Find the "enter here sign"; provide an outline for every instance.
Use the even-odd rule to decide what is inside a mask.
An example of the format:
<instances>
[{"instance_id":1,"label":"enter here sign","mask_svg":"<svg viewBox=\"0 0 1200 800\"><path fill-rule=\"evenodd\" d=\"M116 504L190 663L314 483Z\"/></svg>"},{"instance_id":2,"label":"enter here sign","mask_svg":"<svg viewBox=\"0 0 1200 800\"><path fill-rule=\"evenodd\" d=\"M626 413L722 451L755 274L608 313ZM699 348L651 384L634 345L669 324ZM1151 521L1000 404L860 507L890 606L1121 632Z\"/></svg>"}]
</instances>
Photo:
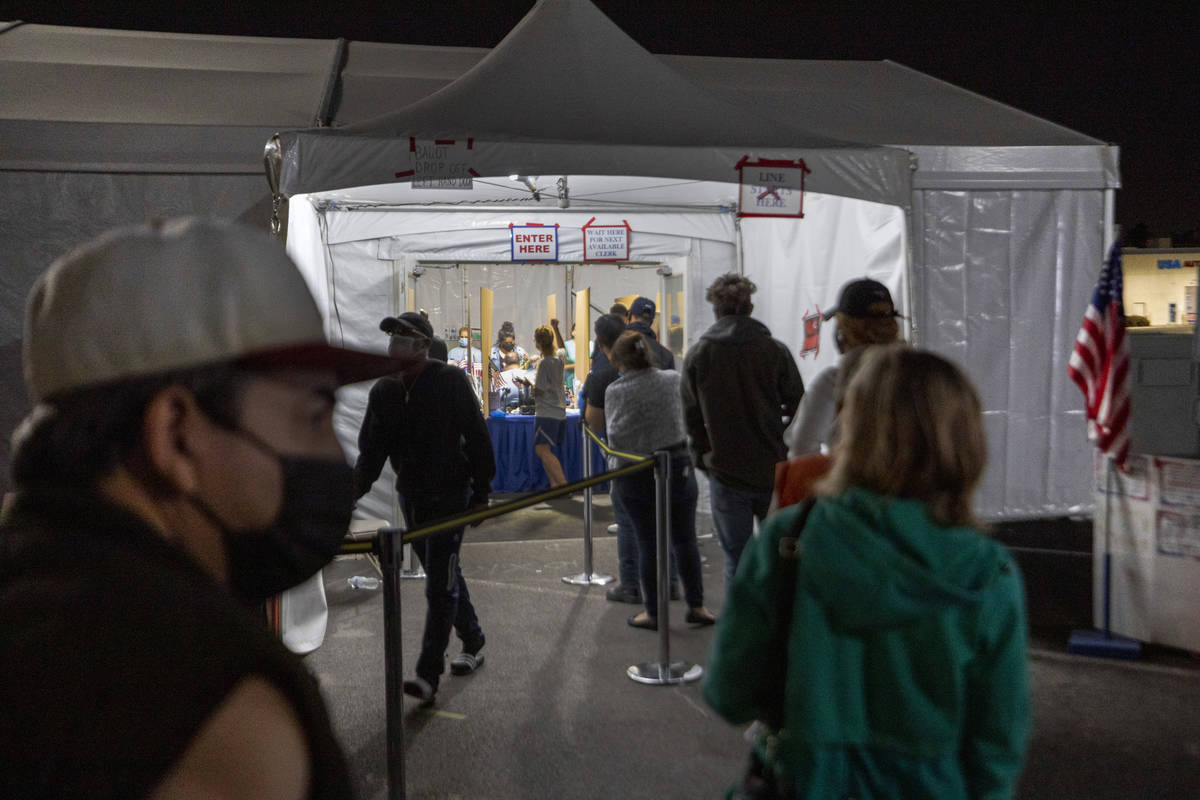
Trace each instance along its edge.
<instances>
[{"instance_id":1,"label":"enter here sign","mask_svg":"<svg viewBox=\"0 0 1200 800\"><path fill-rule=\"evenodd\" d=\"M552 262L558 260L558 224L548 225L529 224L527 225L510 225L511 247L511 260L515 262Z\"/></svg>"}]
</instances>

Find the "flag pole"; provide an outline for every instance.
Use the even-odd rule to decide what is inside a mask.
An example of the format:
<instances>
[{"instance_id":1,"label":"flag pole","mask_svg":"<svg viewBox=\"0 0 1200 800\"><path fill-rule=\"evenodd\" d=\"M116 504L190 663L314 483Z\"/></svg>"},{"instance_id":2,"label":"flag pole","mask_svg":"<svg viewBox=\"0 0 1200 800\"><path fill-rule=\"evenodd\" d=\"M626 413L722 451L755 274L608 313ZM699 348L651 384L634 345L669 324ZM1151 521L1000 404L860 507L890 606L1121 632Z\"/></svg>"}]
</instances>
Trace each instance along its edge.
<instances>
[{"instance_id":1,"label":"flag pole","mask_svg":"<svg viewBox=\"0 0 1200 800\"><path fill-rule=\"evenodd\" d=\"M1072 631L1068 645L1069 653L1114 658L1135 659L1141 656L1141 643L1135 639L1112 634L1111 625L1111 549L1112 507L1116 493L1114 482L1116 466L1114 457L1104 455L1105 462L1104 527L1104 549L1102 561L1102 630L1084 629Z\"/></svg>"}]
</instances>

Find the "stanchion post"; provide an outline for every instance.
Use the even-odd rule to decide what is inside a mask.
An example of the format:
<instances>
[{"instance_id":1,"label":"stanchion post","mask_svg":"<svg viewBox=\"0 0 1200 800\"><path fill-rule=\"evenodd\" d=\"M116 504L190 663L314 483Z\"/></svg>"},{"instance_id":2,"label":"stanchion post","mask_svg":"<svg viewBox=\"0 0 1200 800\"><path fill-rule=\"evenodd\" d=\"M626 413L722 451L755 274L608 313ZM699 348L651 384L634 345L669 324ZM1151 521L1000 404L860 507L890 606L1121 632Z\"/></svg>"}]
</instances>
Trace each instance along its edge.
<instances>
[{"instance_id":1,"label":"stanchion post","mask_svg":"<svg viewBox=\"0 0 1200 800\"><path fill-rule=\"evenodd\" d=\"M402 530L388 527L379 530L377 541L378 554L382 565L384 592L384 618L385 702L387 745L387 780L389 800L405 800L403 713L403 666L401 632L401 599L400 588L403 568L402 561Z\"/></svg>"},{"instance_id":2,"label":"stanchion post","mask_svg":"<svg viewBox=\"0 0 1200 800\"><path fill-rule=\"evenodd\" d=\"M627 670L628 677L639 683L658 685L675 684L698 680L704 672L702 667L684 662L671 663L669 640L669 535L671 523L670 503L671 459L669 451L655 451L654 475L656 495L657 615L659 648L659 659L657 663L643 663L631 666Z\"/></svg>"},{"instance_id":3,"label":"stanchion post","mask_svg":"<svg viewBox=\"0 0 1200 800\"><path fill-rule=\"evenodd\" d=\"M612 581L614 576L603 574L594 574L593 569L593 488L589 486L584 489L584 572L577 575L562 577L563 582L574 585L603 585ZM582 476L586 480L592 476L592 447L586 422L580 419L582 466Z\"/></svg>"},{"instance_id":4,"label":"stanchion post","mask_svg":"<svg viewBox=\"0 0 1200 800\"><path fill-rule=\"evenodd\" d=\"M665 451L656 451L654 455L655 463L654 472L656 499L657 610L659 647L659 662L660 670L670 663L669 628L669 576L671 516L671 478L670 455Z\"/></svg>"}]
</instances>

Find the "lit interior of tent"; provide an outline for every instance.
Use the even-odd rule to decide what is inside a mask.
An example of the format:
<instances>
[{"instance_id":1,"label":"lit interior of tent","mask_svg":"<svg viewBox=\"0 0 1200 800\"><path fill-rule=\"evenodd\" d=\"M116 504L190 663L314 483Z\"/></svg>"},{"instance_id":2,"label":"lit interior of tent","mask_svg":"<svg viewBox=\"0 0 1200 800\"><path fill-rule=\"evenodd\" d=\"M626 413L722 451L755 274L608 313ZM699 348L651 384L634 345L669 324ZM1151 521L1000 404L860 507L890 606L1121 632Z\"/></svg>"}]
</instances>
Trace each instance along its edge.
<instances>
[{"instance_id":1,"label":"lit interior of tent","mask_svg":"<svg viewBox=\"0 0 1200 800\"><path fill-rule=\"evenodd\" d=\"M838 288L849 278L869 275L889 285L903 311L906 292L906 221L901 207L824 194L805 194L803 218L737 218L738 184L650 177L556 176L475 177L469 190L423 189L404 183L294 196L289 201L287 246L317 299L331 340L382 351L387 343L378 326L382 317L424 308L436 333L454 347L460 326L472 328L472 342L487 359L502 321L514 324L517 343L533 354L533 330L557 317L567 338L582 308L591 308L586 333L575 331L581 339L590 338L590 324L616 301L641 295L656 300L660 337L680 358L714 320L704 290L720 274L743 271L757 286L754 315L792 348L806 377L837 359L831 326L820 326L806 344L805 324L833 302ZM628 258L610 262L584 261L584 225L628 225ZM559 226L554 261L514 261L512 226ZM353 454L368 387L354 386L343 389L336 427L345 447ZM391 495L378 489L359 506L386 517ZM481 307L482 289L491 291L491 310ZM799 289L796 274L806 275Z\"/></svg>"}]
</instances>

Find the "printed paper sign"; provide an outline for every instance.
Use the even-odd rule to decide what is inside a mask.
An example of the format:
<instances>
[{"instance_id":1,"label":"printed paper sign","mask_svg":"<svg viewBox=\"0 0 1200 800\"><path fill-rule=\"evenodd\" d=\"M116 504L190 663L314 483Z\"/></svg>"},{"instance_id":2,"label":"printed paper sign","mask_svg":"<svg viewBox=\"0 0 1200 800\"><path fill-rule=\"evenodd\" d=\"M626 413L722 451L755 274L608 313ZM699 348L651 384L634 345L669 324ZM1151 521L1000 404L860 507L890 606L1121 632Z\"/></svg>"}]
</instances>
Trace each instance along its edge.
<instances>
[{"instance_id":1,"label":"printed paper sign","mask_svg":"<svg viewBox=\"0 0 1200 800\"><path fill-rule=\"evenodd\" d=\"M629 260L631 228L624 219L620 225L595 225L595 216L582 226L584 241L584 262L616 262Z\"/></svg>"},{"instance_id":2,"label":"printed paper sign","mask_svg":"<svg viewBox=\"0 0 1200 800\"><path fill-rule=\"evenodd\" d=\"M739 217L780 217L803 218L803 204L805 175L811 172L802 159L797 161L764 159L752 162L744 156L735 167L739 172L740 193L739 198Z\"/></svg>"},{"instance_id":3,"label":"printed paper sign","mask_svg":"<svg viewBox=\"0 0 1200 800\"><path fill-rule=\"evenodd\" d=\"M1200 559L1200 513L1182 513L1160 509L1157 514L1158 532L1158 551L1165 555L1196 558Z\"/></svg>"},{"instance_id":4,"label":"printed paper sign","mask_svg":"<svg viewBox=\"0 0 1200 800\"><path fill-rule=\"evenodd\" d=\"M1165 505L1193 507L1200 511L1200 462L1188 460L1178 460L1159 458L1155 460L1160 479L1159 490L1160 502Z\"/></svg>"},{"instance_id":5,"label":"printed paper sign","mask_svg":"<svg viewBox=\"0 0 1200 800\"><path fill-rule=\"evenodd\" d=\"M473 189L473 177L479 176L469 164L473 149L473 139L420 141L410 137L410 153L412 157L412 167L411 171L395 173L397 178L411 176L413 189L438 189L469 190Z\"/></svg>"},{"instance_id":6,"label":"printed paper sign","mask_svg":"<svg viewBox=\"0 0 1200 800\"><path fill-rule=\"evenodd\" d=\"M515 262L553 262L558 260L558 225L526 224L528 225L510 225L511 247L511 260Z\"/></svg>"}]
</instances>

